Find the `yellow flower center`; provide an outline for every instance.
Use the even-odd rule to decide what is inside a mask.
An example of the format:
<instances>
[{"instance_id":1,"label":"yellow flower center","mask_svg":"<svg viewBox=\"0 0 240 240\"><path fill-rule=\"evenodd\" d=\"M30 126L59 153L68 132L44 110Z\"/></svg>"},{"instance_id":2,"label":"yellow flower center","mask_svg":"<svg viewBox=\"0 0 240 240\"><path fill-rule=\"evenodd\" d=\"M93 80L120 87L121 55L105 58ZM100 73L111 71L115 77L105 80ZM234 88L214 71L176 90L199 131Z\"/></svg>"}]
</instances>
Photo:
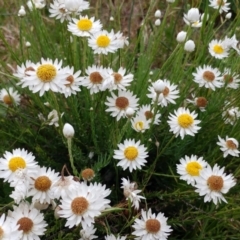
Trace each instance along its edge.
<instances>
[{"instance_id":1,"label":"yellow flower center","mask_svg":"<svg viewBox=\"0 0 240 240\"><path fill-rule=\"evenodd\" d=\"M44 192L50 189L52 182L49 178L50 177L45 176L41 176L36 179L34 184L36 189L39 191L43 191Z\"/></svg>"},{"instance_id":2,"label":"yellow flower center","mask_svg":"<svg viewBox=\"0 0 240 240\"><path fill-rule=\"evenodd\" d=\"M115 102L115 106L121 110L127 109L127 108L129 105L129 100L125 97L118 97Z\"/></svg>"},{"instance_id":3,"label":"yellow flower center","mask_svg":"<svg viewBox=\"0 0 240 240\"><path fill-rule=\"evenodd\" d=\"M2 239L4 235L4 231L0 226L0 239Z\"/></svg>"},{"instance_id":4,"label":"yellow flower center","mask_svg":"<svg viewBox=\"0 0 240 240\"><path fill-rule=\"evenodd\" d=\"M220 191L222 189L223 185L223 178L221 176L217 176L213 175L209 177L207 181L208 186L210 190L215 191Z\"/></svg>"},{"instance_id":5,"label":"yellow flower center","mask_svg":"<svg viewBox=\"0 0 240 240\"><path fill-rule=\"evenodd\" d=\"M20 157L14 157L10 159L8 165L9 169L13 172L14 172L18 169L24 169L26 167L26 163L24 159Z\"/></svg>"},{"instance_id":6,"label":"yellow flower center","mask_svg":"<svg viewBox=\"0 0 240 240\"><path fill-rule=\"evenodd\" d=\"M203 78L205 81L212 82L215 78L215 74L213 72L209 71L205 71L203 74Z\"/></svg>"},{"instance_id":7,"label":"yellow flower center","mask_svg":"<svg viewBox=\"0 0 240 240\"><path fill-rule=\"evenodd\" d=\"M126 159L127 158L129 161L133 161L137 158L138 154L138 150L137 148L133 146L131 146L127 147L124 151L124 155Z\"/></svg>"},{"instance_id":8,"label":"yellow flower center","mask_svg":"<svg viewBox=\"0 0 240 240\"><path fill-rule=\"evenodd\" d=\"M185 114L181 114L178 118L178 122L181 127L183 128L187 128L191 126L194 121L193 117L190 115L186 113Z\"/></svg>"},{"instance_id":9,"label":"yellow flower center","mask_svg":"<svg viewBox=\"0 0 240 240\"><path fill-rule=\"evenodd\" d=\"M186 170L188 173L189 174L192 176L198 176L200 175L200 171L202 168L202 167L198 162L194 161L193 162L189 162L186 167Z\"/></svg>"},{"instance_id":10,"label":"yellow flower center","mask_svg":"<svg viewBox=\"0 0 240 240\"><path fill-rule=\"evenodd\" d=\"M148 219L146 222L146 229L148 233L154 234L158 233L161 228L161 226L160 222L156 219Z\"/></svg>"},{"instance_id":11,"label":"yellow flower center","mask_svg":"<svg viewBox=\"0 0 240 240\"><path fill-rule=\"evenodd\" d=\"M89 31L92 27L92 21L88 19L80 19L77 23L77 28L78 26L79 30L84 31Z\"/></svg>"},{"instance_id":12,"label":"yellow flower center","mask_svg":"<svg viewBox=\"0 0 240 240\"><path fill-rule=\"evenodd\" d=\"M226 143L227 148L232 149L232 150L237 149L237 147L235 143L231 140L227 140Z\"/></svg>"},{"instance_id":13,"label":"yellow flower center","mask_svg":"<svg viewBox=\"0 0 240 240\"><path fill-rule=\"evenodd\" d=\"M144 129L144 122L143 121L139 121L135 123L135 127L136 129L141 131L142 130Z\"/></svg>"},{"instance_id":14,"label":"yellow flower center","mask_svg":"<svg viewBox=\"0 0 240 240\"><path fill-rule=\"evenodd\" d=\"M103 80L103 78L99 72L92 72L89 76L89 78L91 82L91 83L96 84L101 84Z\"/></svg>"},{"instance_id":15,"label":"yellow flower center","mask_svg":"<svg viewBox=\"0 0 240 240\"><path fill-rule=\"evenodd\" d=\"M117 73L116 74L115 72L111 74L113 75L115 84L116 84L120 83L123 78L121 74Z\"/></svg>"},{"instance_id":16,"label":"yellow flower center","mask_svg":"<svg viewBox=\"0 0 240 240\"><path fill-rule=\"evenodd\" d=\"M27 217L24 217L20 218L17 222L17 223L19 226L18 230L22 230L24 234L25 234L29 233L32 229L34 224L33 225L33 221L29 218Z\"/></svg>"},{"instance_id":17,"label":"yellow flower center","mask_svg":"<svg viewBox=\"0 0 240 240\"><path fill-rule=\"evenodd\" d=\"M47 82L51 82L56 76L57 75L57 71L54 65L50 64L42 64L42 65L38 67L36 73L38 77L41 81L45 83Z\"/></svg>"},{"instance_id":18,"label":"yellow flower center","mask_svg":"<svg viewBox=\"0 0 240 240\"><path fill-rule=\"evenodd\" d=\"M222 54L224 51L223 47L221 45L217 44L213 47L213 51L217 54Z\"/></svg>"},{"instance_id":19,"label":"yellow flower center","mask_svg":"<svg viewBox=\"0 0 240 240\"><path fill-rule=\"evenodd\" d=\"M110 38L108 36L102 35L97 38L97 42L96 42L99 47L105 48L109 46L110 42Z\"/></svg>"},{"instance_id":20,"label":"yellow flower center","mask_svg":"<svg viewBox=\"0 0 240 240\"><path fill-rule=\"evenodd\" d=\"M70 75L65 79L70 83L65 84L66 87L70 87L74 81L74 77L71 75Z\"/></svg>"},{"instance_id":21,"label":"yellow flower center","mask_svg":"<svg viewBox=\"0 0 240 240\"><path fill-rule=\"evenodd\" d=\"M89 204L89 203L86 198L82 197L77 197L72 201L71 206L72 212L77 215L82 215L87 211Z\"/></svg>"},{"instance_id":22,"label":"yellow flower center","mask_svg":"<svg viewBox=\"0 0 240 240\"><path fill-rule=\"evenodd\" d=\"M94 176L95 174L93 170L89 168L86 169L81 172L82 179L83 178L85 180L91 180Z\"/></svg>"},{"instance_id":23,"label":"yellow flower center","mask_svg":"<svg viewBox=\"0 0 240 240\"><path fill-rule=\"evenodd\" d=\"M9 95L5 95L3 98L3 102L8 105L11 105L13 102L13 100L11 96Z\"/></svg>"}]
</instances>

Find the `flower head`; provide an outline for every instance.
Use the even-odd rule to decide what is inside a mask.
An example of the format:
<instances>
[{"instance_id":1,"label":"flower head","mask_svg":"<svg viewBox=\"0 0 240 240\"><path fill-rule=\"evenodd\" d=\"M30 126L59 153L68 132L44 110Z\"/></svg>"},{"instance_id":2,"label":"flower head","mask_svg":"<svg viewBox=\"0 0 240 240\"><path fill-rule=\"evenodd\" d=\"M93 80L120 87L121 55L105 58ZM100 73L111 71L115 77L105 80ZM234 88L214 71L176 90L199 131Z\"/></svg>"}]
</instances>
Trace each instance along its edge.
<instances>
[{"instance_id":1,"label":"flower head","mask_svg":"<svg viewBox=\"0 0 240 240\"><path fill-rule=\"evenodd\" d=\"M228 105L231 103L226 102L226 104L223 111L222 116L224 120L225 123L228 124L229 124L233 125L237 123L237 122L240 117L240 112L239 107L231 106Z\"/></svg>"},{"instance_id":2,"label":"flower head","mask_svg":"<svg viewBox=\"0 0 240 240\"><path fill-rule=\"evenodd\" d=\"M94 235L96 231L96 228L95 230L94 225L90 225L92 226L85 228L81 230L80 229L80 234L81 238L78 240L90 240L98 238L96 235Z\"/></svg>"},{"instance_id":3,"label":"flower head","mask_svg":"<svg viewBox=\"0 0 240 240\"><path fill-rule=\"evenodd\" d=\"M142 105L137 112L136 115L141 117L146 120L149 120L151 123L154 117L154 119L153 124L159 125L160 121L161 113L160 115L159 111L156 111L155 116L154 115L154 109L152 109L151 105Z\"/></svg>"},{"instance_id":4,"label":"flower head","mask_svg":"<svg viewBox=\"0 0 240 240\"><path fill-rule=\"evenodd\" d=\"M229 5L231 4L226 1L228 0L208 0L210 1L210 5L209 6L220 11L218 12L221 14L223 12L228 12L230 10Z\"/></svg>"},{"instance_id":5,"label":"flower head","mask_svg":"<svg viewBox=\"0 0 240 240\"><path fill-rule=\"evenodd\" d=\"M218 59L222 59L228 57L229 53L229 45L228 41L224 40L226 41L216 40L215 39L213 40L209 43L209 53L214 57Z\"/></svg>"},{"instance_id":6,"label":"flower head","mask_svg":"<svg viewBox=\"0 0 240 240\"><path fill-rule=\"evenodd\" d=\"M226 135L226 139L224 139L219 136L218 137L219 141L216 143L222 148L220 148L223 153L223 156L224 158L228 156L226 155L236 156L234 157L239 157L239 155L240 151L238 149L239 145L238 141L234 138L230 138L227 136Z\"/></svg>"},{"instance_id":7,"label":"flower head","mask_svg":"<svg viewBox=\"0 0 240 240\"><path fill-rule=\"evenodd\" d=\"M60 21L62 24L65 20L70 21L71 19L71 11L68 11L65 6L65 0L53 0L53 3L50 3L49 11L50 13L49 17L55 18L60 20Z\"/></svg>"},{"instance_id":8,"label":"flower head","mask_svg":"<svg viewBox=\"0 0 240 240\"><path fill-rule=\"evenodd\" d=\"M15 104L15 105L19 105L21 99L20 96L17 91L13 91L15 90L11 87L8 89L1 89L0 94L0 101L6 106L11 106Z\"/></svg>"},{"instance_id":9,"label":"flower head","mask_svg":"<svg viewBox=\"0 0 240 240\"><path fill-rule=\"evenodd\" d=\"M227 88L230 88L235 89L239 88L240 78L240 77L237 73L233 73L230 68L225 68L223 74L223 80L222 80L225 84Z\"/></svg>"},{"instance_id":10,"label":"flower head","mask_svg":"<svg viewBox=\"0 0 240 240\"><path fill-rule=\"evenodd\" d=\"M197 8L191 8L188 12L187 14L184 14L184 18L183 19L186 24L196 28L198 28L202 26L202 22L200 21L201 19L201 14L199 13L199 9Z\"/></svg>"},{"instance_id":11,"label":"flower head","mask_svg":"<svg viewBox=\"0 0 240 240\"><path fill-rule=\"evenodd\" d=\"M105 240L124 240L127 238L123 236L121 236L123 237L119 236L116 237L112 234L105 236Z\"/></svg>"},{"instance_id":12,"label":"flower head","mask_svg":"<svg viewBox=\"0 0 240 240\"><path fill-rule=\"evenodd\" d=\"M73 138L75 132L73 126L68 123L65 123L63 129L63 134L65 138L70 139L68 138Z\"/></svg>"}]
</instances>

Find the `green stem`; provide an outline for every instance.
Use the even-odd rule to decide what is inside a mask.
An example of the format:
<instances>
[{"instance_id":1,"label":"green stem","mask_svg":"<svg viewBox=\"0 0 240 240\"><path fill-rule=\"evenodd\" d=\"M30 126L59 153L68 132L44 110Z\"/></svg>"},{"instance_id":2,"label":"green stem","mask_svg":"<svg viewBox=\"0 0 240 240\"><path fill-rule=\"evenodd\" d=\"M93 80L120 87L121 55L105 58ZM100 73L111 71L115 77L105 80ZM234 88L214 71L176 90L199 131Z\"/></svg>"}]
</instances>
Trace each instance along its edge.
<instances>
[{"instance_id":1,"label":"green stem","mask_svg":"<svg viewBox=\"0 0 240 240\"><path fill-rule=\"evenodd\" d=\"M78 176L78 172L74 164L74 161L72 153L72 145L71 143L72 139L70 138L67 139L68 147L69 158L71 166L71 167L75 176Z\"/></svg>"}]
</instances>

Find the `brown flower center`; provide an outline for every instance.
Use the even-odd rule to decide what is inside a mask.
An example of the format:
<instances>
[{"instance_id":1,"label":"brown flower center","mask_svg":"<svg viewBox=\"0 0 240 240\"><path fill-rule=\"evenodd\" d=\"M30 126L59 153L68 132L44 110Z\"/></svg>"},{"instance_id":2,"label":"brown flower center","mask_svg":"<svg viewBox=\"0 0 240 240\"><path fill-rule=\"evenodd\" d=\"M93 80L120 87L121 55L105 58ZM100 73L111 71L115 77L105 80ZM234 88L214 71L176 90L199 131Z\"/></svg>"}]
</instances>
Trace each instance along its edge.
<instances>
[{"instance_id":1,"label":"brown flower center","mask_svg":"<svg viewBox=\"0 0 240 240\"><path fill-rule=\"evenodd\" d=\"M115 72L111 74L113 75L115 84L116 84L120 83L123 78L121 74L117 73L116 74Z\"/></svg>"},{"instance_id":2,"label":"brown flower center","mask_svg":"<svg viewBox=\"0 0 240 240\"><path fill-rule=\"evenodd\" d=\"M18 230L22 230L24 233L28 233L32 230L33 226L34 225L32 220L30 218L26 217L22 217L22 218L18 220L17 224L19 224L20 225Z\"/></svg>"},{"instance_id":3,"label":"brown flower center","mask_svg":"<svg viewBox=\"0 0 240 240\"><path fill-rule=\"evenodd\" d=\"M12 97L9 95L5 95L3 98L3 102L8 105L11 105L13 102Z\"/></svg>"},{"instance_id":4,"label":"brown flower center","mask_svg":"<svg viewBox=\"0 0 240 240\"><path fill-rule=\"evenodd\" d=\"M148 233L156 234L161 228L161 226L160 222L156 219L148 219L146 222L146 229Z\"/></svg>"},{"instance_id":5,"label":"brown flower center","mask_svg":"<svg viewBox=\"0 0 240 240\"><path fill-rule=\"evenodd\" d=\"M205 71L203 74L203 79L206 81L210 82L214 81L215 77L214 73L210 71Z\"/></svg>"},{"instance_id":6,"label":"brown flower center","mask_svg":"<svg viewBox=\"0 0 240 240\"><path fill-rule=\"evenodd\" d=\"M217 5L220 6L224 6L225 4L226 3L222 0L217 0Z\"/></svg>"},{"instance_id":7,"label":"brown flower center","mask_svg":"<svg viewBox=\"0 0 240 240\"><path fill-rule=\"evenodd\" d=\"M210 190L215 191L220 191L222 189L223 185L223 178L221 176L217 176L213 175L209 177L207 181L208 186Z\"/></svg>"},{"instance_id":8,"label":"brown flower center","mask_svg":"<svg viewBox=\"0 0 240 240\"><path fill-rule=\"evenodd\" d=\"M89 168L86 169L81 172L81 174L83 179L86 180L91 180L94 176L95 174L93 170Z\"/></svg>"},{"instance_id":9,"label":"brown flower center","mask_svg":"<svg viewBox=\"0 0 240 240\"><path fill-rule=\"evenodd\" d=\"M86 198L82 197L77 197L72 201L71 206L72 212L77 215L82 215L87 211L89 204L89 203Z\"/></svg>"},{"instance_id":10,"label":"brown flower center","mask_svg":"<svg viewBox=\"0 0 240 240\"><path fill-rule=\"evenodd\" d=\"M147 120L150 119L154 118L153 117L153 113L150 111L145 111L145 113L144 114Z\"/></svg>"},{"instance_id":11,"label":"brown flower center","mask_svg":"<svg viewBox=\"0 0 240 240\"><path fill-rule=\"evenodd\" d=\"M101 84L103 80L103 78L99 72L92 72L89 76L89 78L91 82L91 83L96 84Z\"/></svg>"},{"instance_id":12,"label":"brown flower center","mask_svg":"<svg viewBox=\"0 0 240 240\"><path fill-rule=\"evenodd\" d=\"M35 187L38 191L42 191L44 192L50 189L52 183L50 179L46 176L42 176L38 177L35 181L34 185Z\"/></svg>"},{"instance_id":13,"label":"brown flower center","mask_svg":"<svg viewBox=\"0 0 240 240\"><path fill-rule=\"evenodd\" d=\"M2 239L4 234L4 230L0 227L0 239Z\"/></svg>"},{"instance_id":14,"label":"brown flower center","mask_svg":"<svg viewBox=\"0 0 240 240\"><path fill-rule=\"evenodd\" d=\"M70 83L65 84L66 87L70 87L74 81L74 77L71 75L70 75L65 79Z\"/></svg>"},{"instance_id":15,"label":"brown flower center","mask_svg":"<svg viewBox=\"0 0 240 240\"><path fill-rule=\"evenodd\" d=\"M164 96L167 96L169 94L169 90L170 91L168 87L165 87L162 93L163 93Z\"/></svg>"},{"instance_id":16,"label":"brown flower center","mask_svg":"<svg viewBox=\"0 0 240 240\"><path fill-rule=\"evenodd\" d=\"M226 143L226 144L228 148L233 150L237 148L236 144L231 140L227 140Z\"/></svg>"},{"instance_id":17,"label":"brown flower center","mask_svg":"<svg viewBox=\"0 0 240 240\"><path fill-rule=\"evenodd\" d=\"M224 74L224 81L227 83L232 83L233 81L233 77L230 75L226 74L225 76Z\"/></svg>"},{"instance_id":18,"label":"brown flower center","mask_svg":"<svg viewBox=\"0 0 240 240\"><path fill-rule=\"evenodd\" d=\"M199 107L206 107L207 103L207 99L204 97L198 97L196 100L196 105Z\"/></svg>"},{"instance_id":19,"label":"brown flower center","mask_svg":"<svg viewBox=\"0 0 240 240\"><path fill-rule=\"evenodd\" d=\"M126 109L129 105L129 101L128 98L124 97L118 97L115 102L115 106L121 110L122 110Z\"/></svg>"}]
</instances>

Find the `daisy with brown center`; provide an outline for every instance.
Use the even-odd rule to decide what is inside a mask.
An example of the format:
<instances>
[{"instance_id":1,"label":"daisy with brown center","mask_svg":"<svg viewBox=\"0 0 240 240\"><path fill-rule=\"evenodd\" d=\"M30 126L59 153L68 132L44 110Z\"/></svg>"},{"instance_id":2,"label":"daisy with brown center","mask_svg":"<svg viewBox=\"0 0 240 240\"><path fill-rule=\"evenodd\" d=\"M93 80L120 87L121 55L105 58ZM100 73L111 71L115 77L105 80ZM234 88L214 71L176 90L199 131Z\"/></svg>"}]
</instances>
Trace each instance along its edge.
<instances>
[{"instance_id":1,"label":"daisy with brown center","mask_svg":"<svg viewBox=\"0 0 240 240\"><path fill-rule=\"evenodd\" d=\"M107 55L109 53L113 53L117 51L120 47L121 46L121 42L116 36L113 31L113 30L110 32L105 31L107 30L102 30L90 36L90 37L88 40L88 44L93 50L95 54L103 54Z\"/></svg>"},{"instance_id":2,"label":"daisy with brown center","mask_svg":"<svg viewBox=\"0 0 240 240\"><path fill-rule=\"evenodd\" d=\"M174 114L170 114L169 119L168 121L167 121L170 127L170 132L172 132L176 135L174 136L177 137L180 135L181 138L183 139L185 135L189 135L193 136L197 133L200 128L200 127L196 125L200 123L200 120L196 120L197 114L194 112L191 113L188 109L181 107L176 111L175 109Z\"/></svg>"},{"instance_id":3,"label":"daisy with brown center","mask_svg":"<svg viewBox=\"0 0 240 240\"><path fill-rule=\"evenodd\" d=\"M226 13L230 10L229 6L230 4L231 3L227 2L227 0L210 0L210 4L209 6L215 9L219 10L220 15L222 12L226 12Z\"/></svg>"},{"instance_id":4,"label":"daisy with brown center","mask_svg":"<svg viewBox=\"0 0 240 240\"><path fill-rule=\"evenodd\" d=\"M40 96L42 96L45 92L50 90L54 92L61 92L61 89L64 88L64 84L68 84L65 71L62 68L62 61L59 62L57 59L54 61L50 59L46 59L46 60L42 58L40 62L31 66L31 69L27 70L25 74L27 75L24 78L20 79L20 83L19 84L23 87L27 87L34 93L39 92Z\"/></svg>"},{"instance_id":5,"label":"daisy with brown center","mask_svg":"<svg viewBox=\"0 0 240 240\"><path fill-rule=\"evenodd\" d=\"M173 103L174 104L177 102L173 101L178 98L179 98L179 90L177 89L177 85L171 84L170 81L169 81L165 79L163 80L159 79L151 85L148 89L150 92L150 93L146 95L153 100L152 101L154 104L157 100L157 104L163 107L166 107L169 103Z\"/></svg>"},{"instance_id":6,"label":"daisy with brown center","mask_svg":"<svg viewBox=\"0 0 240 240\"><path fill-rule=\"evenodd\" d=\"M139 109L136 114L138 116L143 116L145 120L149 120L151 123L154 117L154 119L153 124L159 125L160 121L161 114L157 111L154 116L154 109L150 106L152 105L142 105Z\"/></svg>"},{"instance_id":7,"label":"daisy with brown center","mask_svg":"<svg viewBox=\"0 0 240 240\"><path fill-rule=\"evenodd\" d=\"M190 156L185 156L185 158L181 158L180 161L181 164L177 164L177 173L181 175L180 178L181 179L187 181L187 184L192 184L190 185L194 186L200 174L200 173L208 164L204 159L203 161L203 157L199 157L199 159L196 155L192 155L189 157Z\"/></svg>"},{"instance_id":8,"label":"daisy with brown center","mask_svg":"<svg viewBox=\"0 0 240 240\"><path fill-rule=\"evenodd\" d=\"M217 88L221 88L223 85L222 76L220 71L216 68L212 68L211 66L207 65L203 65L203 67L199 66L196 70L196 73L193 73L194 79L193 81L197 83L201 87L205 87L214 90Z\"/></svg>"},{"instance_id":9,"label":"daisy with brown center","mask_svg":"<svg viewBox=\"0 0 240 240\"><path fill-rule=\"evenodd\" d=\"M32 201L38 201L41 203L51 203L51 200L53 200L55 196L54 195L53 189L52 187L54 182L57 182L59 178L59 174L49 168L44 167L40 168L40 166L37 173L34 177L32 177L29 185L29 189L28 196L32 196Z\"/></svg>"},{"instance_id":10,"label":"daisy with brown center","mask_svg":"<svg viewBox=\"0 0 240 240\"><path fill-rule=\"evenodd\" d=\"M9 89L1 89L0 94L0 101L6 106L8 106L19 105L21 99L20 96L16 90L15 92L11 86Z\"/></svg>"},{"instance_id":11,"label":"daisy with brown center","mask_svg":"<svg viewBox=\"0 0 240 240\"><path fill-rule=\"evenodd\" d=\"M138 106L138 99L132 92L128 91L123 91L119 90L117 95L114 94L116 93L111 92L112 97L107 97L107 101L105 103L108 107L106 110L106 112L110 112L110 113L112 117L116 117L117 121L119 121L121 117L126 117L126 111L129 107L133 109L133 111L136 111Z\"/></svg>"},{"instance_id":12,"label":"daisy with brown center","mask_svg":"<svg viewBox=\"0 0 240 240\"><path fill-rule=\"evenodd\" d=\"M90 168L88 168L84 169L81 173L81 177L84 179L82 180L89 181L90 181L94 178L95 174L94 170Z\"/></svg>"},{"instance_id":13,"label":"daisy with brown center","mask_svg":"<svg viewBox=\"0 0 240 240\"><path fill-rule=\"evenodd\" d=\"M84 229L91 226L94 222L94 218L100 215L102 211L106 209L109 205L110 201L104 198L110 194L110 189L105 189L105 187L100 184L94 184L90 183L89 187L85 182L81 182L79 188L76 189L76 191L69 192L67 196L61 200L61 203L60 207L62 209L58 211L60 217L68 219L65 225L70 228L81 224Z\"/></svg>"},{"instance_id":14,"label":"daisy with brown center","mask_svg":"<svg viewBox=\"0 0 240 240\"><path fill-rule=\"evenodd\" d=\"M88 16L79 16L79 19L74 18L73 17L72 22L68 23L68 31L69 31L74 35L81 37L89 37L93 34L97 33L97 32L101 31L102 27L102 25L100 22L100 20L94 21L95 19L94 17L88 18Z\"/></svg>"},{"instance_id":15,"label":"daisy with brown center","mask_svg":"<svg viewBox=\"0 0 240 240\"><path fill-rule=\"evenodd\" d=\"M24 171L25 176L26 175L34 175L37 171L38 166L34 156L33 157L32 153L28 153L25 149L15 149L11 152L13 153L6 151L4 154L2 158L0 158L0 178L2 178L10 183L14 183L14 182L19 180L19 171Z\"/></svg>"},{"instance_id":16,"label":"daisy with brown center","mask_svg":"<svg viewBox=\"0 0 240 240\"><path fill-rule=\"evenodd\" d=\"M117 165L117 166L121 166L125 171L128 167L130 172L132 172L132 170L141 169L143 165L144 166L147 161L146 158L148 157L148 153L146 151L147 149L143 146L145 145L140 145L140 141L136 142L135 142L134 138L133 140L129 139L130 140L126 140L122 143L118 144L118 150L114 150L114 153L113 158L119 161Z\"/></svg>"},{"instance_id":17,"label":"daisy with brown center","mask_svg":"<svg viewBox=\"0 0 240 240\"><path fill-rule=\"evenodd\" d=\"M224 110L222 114L222 116L226 125L227 124L235 125L240 117L240 112L239 108L234 106L230 106L230 103L229 102L225 102L225 106Z\"/></svg>"},{"instance_id":18,"label":"daisy with brown center","mask_svg":"<svg viewBox=\"0 0 240 240\"><path fill-rule=\"evenodd\" d=\"M204 112L205 111L207 110L205 109L208 103L207 99L204 97L196 97L194 96L196 95L192 94L193 101L192 99L187 99L186 101L193 104L200 109L200 111Z\"/></svg>"},{"instance_id":19,"label":"daisy with brown center","mask_svg":"<svg viewBox=\"0 0 240 240\"><path fill-rule=\"evenodd\" d=\"M104 80L109 77L109 75L106 70L106 69L101 66L100 66L92 65L94 66L89 66L86 70L86 74L88 75L84 77L81 82L81 85L86 87L90 90L90 94L93 94L103 90L103 88L102 88Z\"/></svg>"},{"instance_id":20,"label":"daisy with brown center","mask_svg":"<svg viewBox=\"0 0 240 240\"><path fill-rule=\"evenodd\" d=\"M213 168L213 170L209 164L202 172L201 170L200 176L195 187L198 188L194 191L198 193L199 193L200 196L205 196L204 198L204 202L208 202L213 201L215 205L219 202L223 201L227 203L226 199L222 195L225 194L229 191L229 189L235 186L236 182L233 177L232 174L226 175L224 172L224 167L220 168L216 163Z\"/></svg>"},{"instance_id":21,"label":"daisy with brown center","mask_svg":"<svg viewBox=\"0 0 240 240\"><path fill-rule=\"evenodd\" d=\"M229 48L230 50L229 46L228 41L224 41L213 39L215 40L212 40L209 44L209 45L208 49L210 54L214 57L218 59L222 59L228 57L229 53Z\"/></svg>"},{"instance_id":22,"label":"daisy with brown center","mask_svg":"<svg viewBox=\"0 0 240 240\"><path fill-rule=\"evenodd\" d=\"M51 2L50 5L49 9L48 9L50 13L49 17L55 18L60 20L60 21L62 24L65 20L70 21L71 19L71 12L66 9L65 6L65 0L54 0L52 4Z\"/></svg>"},{"instance_id":23,"label":"daisy with brown center","mask_svg":"<svg viewBox=\"0 0 240 240\"><path fill-rule=\"evenodd\" d=\"M138 236L134 239L142 240L146 240L150 239L153 240L157 240L161 239L162 240L166 240L172 230L168 224L167 226L167 219L164 215L163 213L157 213L159 214L152 213L151 207L148 211L141 210L141 219L135 219L135 221L132 227L136 230L131 233L136 236Z\"/></svg>"},{"instance_id":24,"label":"daisy with brown center","mask_svg":"<svg viewBox=\"0 0 240 240\"><path fill-rule=\"evenodd\" d=\"M94 225L91 225L91 226L84 229L80 230L80 234L81 238L78 240L90 240L98 238L98 236L94 235L97 229L94 228Z\"/></svg>"},{"instance_id":25,"label":"daisy with brown center","mask_svg":"<svg viewBox=\"0 0 240 240\"><path fill-rule=\"evenodd\" d=\"M72 95L76 95L78 91L79 92L81 91L80 86L84 78L80 76L81 72L80 70L74 73L74 68L72 67L66 66L63 71L66 73L65 79L67 82L66 84L65 82L63 89L61 89L61 91L65 96L66 98Z\"/></svg>"},{"instance_id":26,"label":"daisy with brown center","mask_svg":"<svg viewBox=\"0 0 240 240\"><path fill-rule=\"evenodd\" d=\"M45 234L47 224L44 220L44 216L43 213L42 213L27 202L22 202L17 206L13 206L13 211L9 211L9 216L13 221L17 221L18 226L18 230L21 231L21 236L19 239L33 240L37 240L41 238L38 237L41 236Z\"/></svg>"},{"instance_id":27,"label":"daisy with brown center","mask_svg":"<svg viewBox=\"0 0 240 240\"><path fill-rule=\"evenodd\" d=\"M217 143L220 147L220 149L223 153L223 157L226 158L228 154L229 155L236 157L240 157L239 156L240 151L238 150L239 144L239 142L234 138L229 138L227 135L225 140L219 136L218 137L219 141Z\"/></svg>"},{"instance_id":28,"label":"daisy with brown center","mask_svg":"<svg viewBox=\"0 0 240 240\"><path fill-rule=\"evenodd\" d=\"M223 74L223 82L224 82L226 87L229 88L235 89L239 88L240 78L240 76L237 74L232 72L231 69L227 68L225 68Z\"/></svg>"}]
</instances>

